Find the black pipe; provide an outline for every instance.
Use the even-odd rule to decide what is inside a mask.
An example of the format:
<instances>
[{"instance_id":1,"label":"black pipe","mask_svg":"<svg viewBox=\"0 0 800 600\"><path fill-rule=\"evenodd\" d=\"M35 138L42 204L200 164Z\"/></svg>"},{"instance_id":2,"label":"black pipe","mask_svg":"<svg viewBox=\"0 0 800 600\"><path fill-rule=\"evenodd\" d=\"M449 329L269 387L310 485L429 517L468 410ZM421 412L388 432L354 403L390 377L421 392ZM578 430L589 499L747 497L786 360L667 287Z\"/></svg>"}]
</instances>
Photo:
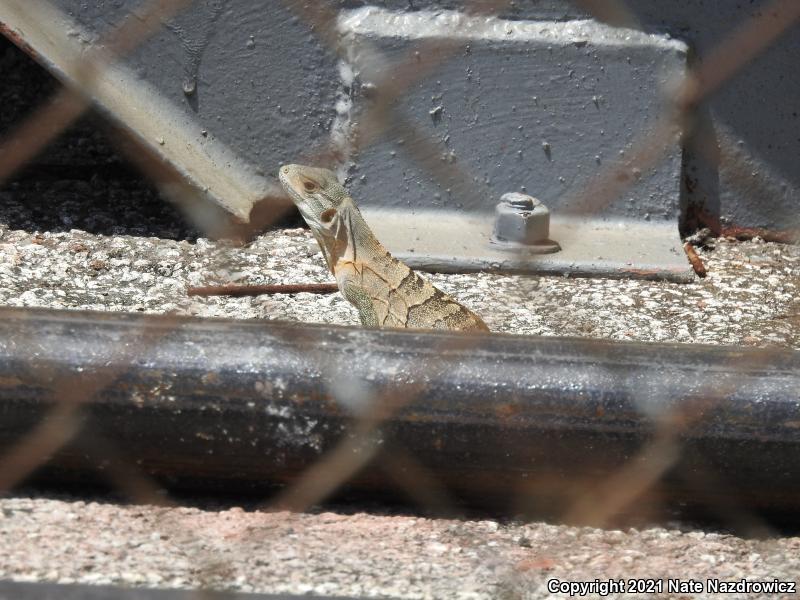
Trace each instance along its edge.
<instances>
[{"instance_id":1,"label":"black pipe","mask_svg":"<svg viewBox=\"0 0 800 600\"><path fill-rule=\"evenodd\" d=\"M344 439L354 444L350 454L359 454L354 414L376 416L376 406L383 406L385 422L363 442L363 451L378 447L378 456L346 481L350 490L407 490L426 498L447 497L515 511L558 512L627 467L652 459L647 450L676 454L647 496L670 507L685 501L711 505L795 510L800 508L800 353L790 350L615 342L582 339L373 330L283 323L0 308L0 457L28 434L57 400L88 402L77 409L85 421L75 439L50 458L46 475L76 481L108 472L113 455L169 486L198 488L214 492L260 491L294 480Z\"/></svg>"}]
</instances>

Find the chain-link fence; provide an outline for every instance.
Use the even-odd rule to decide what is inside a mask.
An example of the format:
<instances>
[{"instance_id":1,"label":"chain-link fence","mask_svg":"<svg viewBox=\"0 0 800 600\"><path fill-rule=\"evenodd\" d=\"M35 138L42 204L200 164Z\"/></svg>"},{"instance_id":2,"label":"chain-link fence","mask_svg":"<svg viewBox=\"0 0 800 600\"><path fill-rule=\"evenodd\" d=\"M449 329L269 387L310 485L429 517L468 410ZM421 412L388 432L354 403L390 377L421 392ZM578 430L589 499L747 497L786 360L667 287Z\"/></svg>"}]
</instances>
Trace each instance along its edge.
<instances>
[{"instance_id":1,"label":"chain-link fence","mask_svg":"<svg viewBox=\"0 0 800 600\"><path fill-rule=\"evenodd\" d=\"M779 347L745 349L656 346L485 335L350 331L282 324L266 329L252 323L195 320L177 316L102 316L6 309L4 315L3 415L25 431L4 429L5 447L0 455L0 490L9 493L37 473L67 481L93 474L134 504L176 506L169 485L229 488L238 493L267 494L260 510L313 511L333 497L375 495L391 505L398 492L420 512L451 517L477 508L480 513L604 527L661 520L689 505L703 506L704 516L746 533L775 534L762 509L796 511L799 490L791 475L797 469L797 359L794 351ZM776 0L739 27L694 65L674 89L660 120L631 144L624 167L611 162L589 184L563 201L563 212L577 217L599 213L636 182L627 173L652 169L680 136L692 136L697 108L797 22L800 3ZM163 0L146 3L85 54L78 81L62 88L8 132L0 145L0 181L7 182L90 108L97 75L195 3ZM475 179L459 162L428 160L439 151L429 136L397 109L397 100L415 83L448 66L449 58L464 51L464 40L418 42L390 66L370 91L370 102L346 137L346 152L366 152L391 127L403 129L407 153L416 165L444 184ZM173 168L161 163L128 134L114 128L119 150L164 189L181 188L182 208L192 212L191 194ZM286 5L304 21L327 51L346 60L333 3L287 1ZM245 225L202 232L249 239L286 215L286 201L275 201ZM580 8L602 21L638 26L624 2L580 2ZM195 566L200 582L217 587L230 559L198 549ZM346 158L341 141L314 146L293 162L334 166ZM199 525L163 518L152 526L189 547ZM509 9L510 1L475 1L462 6L464 13L487 17ZM510 597L532 597L532 583L509 579L502 593ZM271 533L255 526L241 542L269 539ZM192 436L176 428L184 417L191 424ZM797 315L787 303L785 319L796 326ZM520 277L520 286L530 294L535 284ZM213 443L214 436L227 437L231 445ZM761 488L744 493L748 480ZM225 247L214 258L225 263Z\"/></svg>"}]
</instances>

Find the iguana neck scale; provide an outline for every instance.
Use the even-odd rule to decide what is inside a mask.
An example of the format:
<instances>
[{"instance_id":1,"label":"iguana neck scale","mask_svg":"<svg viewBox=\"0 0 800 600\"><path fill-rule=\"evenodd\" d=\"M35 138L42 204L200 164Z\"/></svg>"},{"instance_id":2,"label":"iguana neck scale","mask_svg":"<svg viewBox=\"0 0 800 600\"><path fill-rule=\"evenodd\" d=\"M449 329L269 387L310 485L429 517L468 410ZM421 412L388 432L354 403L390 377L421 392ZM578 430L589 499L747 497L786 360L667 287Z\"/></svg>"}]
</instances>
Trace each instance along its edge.
<instances>
[{"instance_id":1,"label":"iguana neck scale","mask_svg":"<svg viewBox=\"0 0 800 600\"><path fill-rule=\"evenodd\" d=\"M299 165L287 165L280 168L279 179L313 233L342 294L356 307L363 325L369 327L382 327L488 331L488 327L477 315L440 290L389 253L375 237L352 199L331 170Z\"/></svg>"}]
</instances>

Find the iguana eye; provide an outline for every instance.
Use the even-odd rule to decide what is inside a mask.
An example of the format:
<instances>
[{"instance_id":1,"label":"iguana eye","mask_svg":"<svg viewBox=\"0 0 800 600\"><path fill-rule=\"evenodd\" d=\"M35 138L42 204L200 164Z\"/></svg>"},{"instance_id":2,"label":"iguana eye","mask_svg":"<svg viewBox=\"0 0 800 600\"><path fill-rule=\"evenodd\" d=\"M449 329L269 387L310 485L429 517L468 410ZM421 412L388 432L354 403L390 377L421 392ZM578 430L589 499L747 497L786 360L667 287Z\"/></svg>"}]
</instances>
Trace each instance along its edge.
<instances>
[{"instance_id":1,"label":"iguana eye","mask_svg":"<svg viewBox=\"0 0 800 600\"><path fill-rule=\"evenodd\" d=\"M316 183L306 180L303 184L305 189L308 191L314 191L317 187Z\"/></svg>"},{"instance_id":2,"label":"iguana eye","mask_svg":"<svg viewBox=\"0 0 800 600\"><path fill-rule=\"evenodd\" d=\"M326 224L331 222L337 211L333 208L329 208L322 212L320 216L320 219L322 223Z\"/></svg>"}]
</instances>

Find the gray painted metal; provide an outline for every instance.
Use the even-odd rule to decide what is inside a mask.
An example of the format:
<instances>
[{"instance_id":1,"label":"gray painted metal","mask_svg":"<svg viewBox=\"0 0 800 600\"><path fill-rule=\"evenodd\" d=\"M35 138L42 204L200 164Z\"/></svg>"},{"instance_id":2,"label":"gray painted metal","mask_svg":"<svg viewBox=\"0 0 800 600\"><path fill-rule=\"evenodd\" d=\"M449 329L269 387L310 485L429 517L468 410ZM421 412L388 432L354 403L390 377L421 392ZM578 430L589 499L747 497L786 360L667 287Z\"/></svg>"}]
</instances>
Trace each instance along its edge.
<instances>
[{"instance_id":1,"label":"gray painted metal","mask_svg":"<svg viewBox=\"0 0 800 600\"><path fill-rule=\"evenodd\" d=\"M684 195L688 209L705 213L706 222L718 221L723 225L798 233L800 229L800 104L800 79L796 75L800 44L800 23L796 23L792 28L702 105L698 111L696 131L686 143L686 161L684 177ZM753 0L746 2L687 0L664 2L660 0L629 0L630 9L642 28L667 32L688 42L696 61L701 61L727 36L749 19L763 13L770 4L770 0Z\"/></svg>"},{"instance_id":2,"label":"gray painted metal","mask_svg":"<svg viewBox=\"0 0 800 600\"><path fill-rule=\"evenodd\" d=\"M204 127L188 116L181 106L164 98L162 91L145 78L134 62L117 62L103 69L95 80L89 83L89 92L106 113L122 124L148 148L171 164L188 181L193 184L197 196L219 203L239 219L247 219L252 205L272 191L274 185L234 150L210 133L203 135ZM79 68L83 54L92 49L99 38L99 32L88 29L69 15L43 0L6 0L0 4L0 21L14 34L16 42L21 40L31 48L38 59L61 79L74 82L85 79ZM166 74L169 61L162 58L149 67ZM80 3L87 10L98 10L93 3Z\"/></svg>"},{"instance_id":3,"label":"gray painted metal","mask_svg":"<svg viewBox=\"0 0 800 600\"><path fill-rule=\"evenodd\" d=\"M685 159L682 195L685 210L704 213L705 222L776 231L797 231L800 227L800 113L796 100L800 95L800 78L795 76L797 58L800 54L800 24L795 26L700 107L696 132L685 143ZM613 11L613 3L583 3L605 12L600 16L610 23L670 35L685 42L690 48L694 61L701 62L724 38L749 19L762 14L771 5L771 0L749 0L743 3L720 0L624 0L625 12ZM560 21L591 18L591 14L568 0L539 0L535 2L515 2L501 12L503 18ZM461 9L464 5L464 0L414 0L417 9ZM408 10L405 0L386 0L380 4L394 10ZM366 6L370 2L351 0L348 6ZM691 215L683 215L692 225Z\"/></svg>"},{"instance_id":4,"label":"gray painted metal","mask_svg":"<svg viewBox=\"0 0 800 600\"><path fill-rule=\"evenodd\" d=\"M452 234L460 218L490 211L500 195L524 187L551 207L556 230L560 199L602 165L625 159L618 154L660 109L659 85L666 79L666 67L682 66L684 45L664 36L608 28L585 20L589 15L562 0L547 0L514 4L499 14L502 20L473 27L469 54L457 55L400 101L405 111L439 140L443 152L432 160L453 160L475 177L450 196L387 141L353 158L352 191L361 204L405 209L413 235L385 241L399 256L422 255L430 244L429 261L418 259L415 266L432 267L444 260L450 271L470 262L480 269L497 262L489 252L477 263L470 258L488 251L482 241L460 251L436 255L434 235ZM173 165L201 196L245 221L254 203L281 193L273 180L277 165L297 159L332 138L342 143L364 99L357 79L321 44L311 28L279 2L217 0L196 3L109 72L91 92L108 114L128 127L149 148ZM603 216L629 228L629 242L663 224L647 255L647 244L620 262L599 260L616 241L601 239L611 222L581 227L581 249L575 248L572 258L548 265L538 260L533 268L557 272L575 261L578 268L564 271L629 275L631 269L672 273L678 279L690 278L674 232L679 190L685 206L738 225L783 229L797 226L800 200L798 114L792 103L800 83L787 72L800 42L795 30L702 107L699 132L687 142L682 179L679 147L654 172L632 173L637 184ZM140 3L135 0L87 3L80 0L6 0L0 4L0 20L59 77L73 78L75 60ZM414 38L451 37L447 31L447 13L436 20L423 10L461 10L462 0L422 0L411 7L405 0L386 0L364 17L367 1L332 2L351 41L364 36L393 56ZM631 0L632 19L622 20L647 32L666 32L687 42L700 59L740 20L758 12L764 1L741 5L726 2ZM429 224L440 216L443 208L455 221L437 231ZM519 256L501 264L531 268L530 262ZM403 34L403 22L421 25ZM373 216L397 224L391 214Z\"/></svg>"},{"instance_id":5,"label":"gray painted metal","mask_svg":"<svg viewBox=\"0 0 800 600\"><path fill-rule=\"evenodd\" d=\"M625 155L636 138L652 129L664 110L664 88L685 72L686 46L675 40L586 21L538 22L465 17L460 12L418 12L409 14L370 7L342 13L340 25L355 77L353 119L360 119L360 109L370 106L369 94L362 93L383 77L389 64L401 59L416 43L457 40L466 46L431 75L415 85L396 101L396 109L434 142L426 155L411 157L404 123L390 125L385 139L352 158L353 193L377 234L400 258L419 268L454 270L485 269L550 272L591 275L663 277L684 282L692 277L681 248L678 230L681 153L677 138L664 160L649 172L638 172ZM495 206L502 194L516 189L534 194L549 207L554 218L551 236L565 251L539 256L490 243ZM622 196L596 214L579 219L564 215L564 198L585 188L604 168L628 165L631 184ZM427 164L456 163L470 178L434 176ZM624 239L608 234L610 230L624 230ZM397 239L402 231L414 236Z\"/></svg>"},{"instance_id":6,"label":"gray painted metal","mask_svg":"<svg viewBox=\"0 0 800 600\"><path fill-rule=\"evenodd\" d=\"M537 272L581 276L600 276L663 279L679 282L691 281L694 277L681 246L676 244L677 225L618 219L603 221L551 216L549 236L561 246L561 251L550 254L542 254L493 243L494 215L436 211L416 212L410 216L407 211L369 208L363 209L364 215L377 237L399 258L414 268L439 272L481 271Z\"/></svg>"},{"instance_id":7,"label":"gray painted metal","mask_svg":"<svg viewBox=\"0 0 800 600\"><path fill-rule=\"evenodd\" d=\"M522 246L529 249L534 249L539 253L548 253L560 250L560 246L556 243L549 240L549 230L550 216L549 209L538 199L525 194L514 192L503 195L495 208L495 220L492 241L499 244L514 247Z\"/></svg>"},{"instance_id":8,"label":"gray painted metal","mask_svg":"<svg viewBox=\"0 0 800 600\"><path fill-rule=\"evenodd\" d=\"M455 162L471 179L440 181L409 157L407 133L402 122L389 128L386 139L354 157L352 172L367 174L354 188L362 205L490 213L503 193L520 190L537 196L556 215L570 193L583 189L593 176L610 165L626 167L630 160L626 154L633 140L649 131L665 110L664 88L684 74L687 46L673 39L605 26L591 21L537 22L466 17L458 12L420 12L409 14L368 8L341 14L340 27L356 76L355 119L369 102L360 91L384 77L386 65L399 61L416 43L457 40L465 46L432 74L407 90L396 102L397 109L436 145L434 152L421 158L424 163ZM637 172L629 166L630 187L601 213L604 218L649 219L677 223L681 154L677 138L663 162L649 172ZM387 58L376 57L376 49Z\"/></svg>"}]
</instances>

